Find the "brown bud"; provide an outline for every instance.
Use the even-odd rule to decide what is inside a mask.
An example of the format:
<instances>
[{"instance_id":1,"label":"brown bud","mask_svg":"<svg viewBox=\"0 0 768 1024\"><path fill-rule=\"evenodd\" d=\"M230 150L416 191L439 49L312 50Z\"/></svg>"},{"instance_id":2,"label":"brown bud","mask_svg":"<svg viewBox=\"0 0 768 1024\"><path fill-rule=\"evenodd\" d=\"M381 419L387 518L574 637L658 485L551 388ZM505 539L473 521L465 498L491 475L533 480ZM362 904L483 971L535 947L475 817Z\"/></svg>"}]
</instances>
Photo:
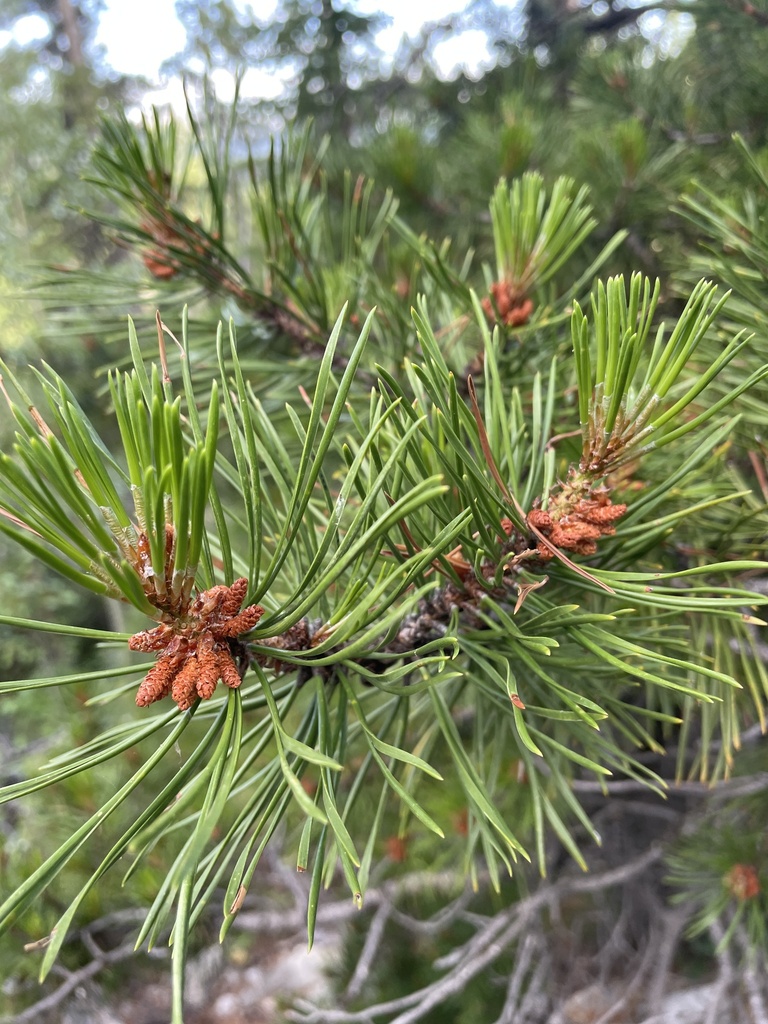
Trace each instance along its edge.
<instances>
[{"instance_id":1,"label":"brown bud","mask_svg":"<svg viewBox=\"0 0 768 1024\"><path fill-rule=\"evenodd\" d=\"M142 682L136 695L135 701L138 706L145 707L165 697L171 690L174 678L178 669L179 659L162 656L149 672Z\"/></svg>"},{"instance_id":2,"label":"brown bud","mask_svg":"<svg viewBox=\"0 0 768 1024\"><path fill-rule=\"evenodd\" d=\"M228 649L218 652L218 665L220 676L225 685L232 689L237 689L241 684L242 680L239 672Z\"/></svg>"},{"instance_id":3,"label":"brown bud","mask_svg":"<svg viewBox=\"0 0 768 1024\"><path fill-rule=\"evenodd\" d=\"M723 880L726 887L738 901L745 902L754 898L761 892L761 885L757 871L753 865L747 864L735 864L725 876Z\"/></svg>"},{"instance_id":4,"label":"brown bud","mask_svg":"<svg viewBox=\"0 0 768 1024\"><path fill-rule=\"evenodd\" d=\"M163 649L168 645L172 632L171 627L165 624L162 624L150 630L140 632L136 634L129 639L129 649L137 651L150 651Z\"/></svg>"},{"instance_id":5,"label":"brown bud","mask_svg":"<svg viewBox=\"0 0 768 1024\"><path fill-rule=\"evenodd\" d=\"M218 654L211 645L210 649L198 647L198 652L197 656L199 671L196 687L197 693L202 699L207 700L212 697L216 688L220 675Z\"/></svg>"},{"instance_id":6,"label":"brown bud","mask_svg":"<svg viewBox=\"0 0 768 1024\"><path fill-rule=\"evenodd\" d=\"M223 601L221 607L221 611L222 615L228 618L234 617L241 609L248 587L248 580L245 578L239 578L228 588L228 592Z\"/></svg>"},{"instance_id":7,"label":"brown bud","mask_svg":"<svg viewBox=\"0 0 768 1024\"><path fill-rule=\"evenodd\" d=\"M216 629L217 636L225 638L233 638L254 628L263 614L263 607L256 605L252 605L245 609L233 618L229 619L226 623Z\"/></svg>"},{"instance_id":8,"label":"brown bud","mask_svg":"<svg viewBox=\"0 0 768 1024\"><path fill-rule=\"evenodd\" d=\"M196 654L189 653L183 665L173 681L171 692L172 699L182 711L188 710L194 703L197 698L197 681L199 677L199 666Z\"/></svg>"}]
</instances>

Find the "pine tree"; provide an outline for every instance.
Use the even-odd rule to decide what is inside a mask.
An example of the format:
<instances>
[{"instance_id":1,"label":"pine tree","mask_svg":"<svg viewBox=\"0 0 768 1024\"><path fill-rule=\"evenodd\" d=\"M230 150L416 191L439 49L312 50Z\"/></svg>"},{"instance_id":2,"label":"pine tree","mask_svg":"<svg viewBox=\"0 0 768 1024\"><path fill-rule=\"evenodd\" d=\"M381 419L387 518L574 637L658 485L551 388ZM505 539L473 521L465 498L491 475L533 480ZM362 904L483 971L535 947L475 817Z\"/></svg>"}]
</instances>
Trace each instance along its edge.
<instances>
[{"instance_id":1,"label":"pine tree","mask_svg":"<svg viewBox=\"0 0 768 1024\"><path fill-rule=\"evenodd\" d=\"M4 388L17 439L0 460L0 530L76 587L123 604L125 629L109 631L3 616L10 627L99 639L115 656L107 670L0 683L0 692L45 698L50 689L86 683L115 720L35 775L4 788L3 801L22 798L137 751L130 773L0 907L6 929L54 886L83 846L106 834L101 859L49 930L40 975L51 972L69 931L107 872L123 871L129 886L156 852L163 862L137 944L173 943L174 1023L183 1020L184 967L194 928L216 904L223 938L235 924L271 843L308 875L307 930L312 943L323 889L343 878L352 905L364 906L385 851L441 865L450 857L475 884L515 895L466 957L458 945L452 962L477 975L507 943L519 952L502 1015L543 989L521 933L530 914L658 869L662 851L649 848L624 865L575 882L560 865L560 852L585 869L594 863L596 797L629 791L696 799L737 770L741 738L763 731L768 680L759 638L764 590L765 452L757 434L766 409L764 311L768 185L760 157L741 144L742 175L754 182L742 209L705 187L680 205L697 235L705 231L733 297L687 271L661 283L641 274L605 274L634 227L601 224L602 204L573 178L528 171L494 183L485 221L455 243L431 238L399 211L396 196L360 174L335 172L333 147L305 129L275 143L268 159L237 162L236 119L214 103L201 115L190 102L189 120L110 121L94 158L94 180L121 208L107 223L135 258L118 272L162 305L153 327L128 325L127 363L110 369L107 397L113 428L97 426L63 378L48 366L26 376L4 367ZM684 913L662 918L670 951L686 922L717 936L721 954L744 947L746 999L763 1001L765 850L759 835L764 787L756 773L731 800L709 802L667 861ZM453 993L459 969L406 1004L375 1009L385 1019L419 1019ZM364 1019L370 1010L344 1017L305 1008L299 1020ZM535 875L555 877L536 891Z\"/></svg>"}]
</instances>

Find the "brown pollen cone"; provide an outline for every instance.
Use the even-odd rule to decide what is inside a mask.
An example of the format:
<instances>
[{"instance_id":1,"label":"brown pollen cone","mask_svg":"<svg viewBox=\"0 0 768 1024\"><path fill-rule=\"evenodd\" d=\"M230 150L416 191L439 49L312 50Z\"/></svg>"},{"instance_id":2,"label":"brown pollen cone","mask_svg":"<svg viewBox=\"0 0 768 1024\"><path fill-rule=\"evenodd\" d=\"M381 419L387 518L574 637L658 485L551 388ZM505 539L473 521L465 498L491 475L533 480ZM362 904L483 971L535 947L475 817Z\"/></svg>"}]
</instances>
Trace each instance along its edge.
<instances>
[{"instance_id":1,"label":"brown pollen cone","mask_svg":"<svg viewBox=\"0 0 768 1024\"><path fill-rule=\"evenodd\" d=\"M210 244L204 232L196 226L179 218L175 210L167 209L159 213L146 216L139 222L139 228L149 236L141 259L152 276L160 280L172 279L182 268L181 253L188 254L201 258L211 257Z\"/></svg>"},{"instance_id":2,"label":"brown pollen cone","mask_svg":"<svg viewBox=\"0 0 768 1024\"><path fill-rule=\"evenodd\" d=\"M142 256L142 261L151 275L157 279L164 280L173 278L178 272L180 268L179 260L172 256L169 250L171 245L178 245L180 239L175 231L170 227L157 220L146 220L141 222L140 227L154 238L156 246L146 249Z\"/></svg>"},{"instance_id":3,"label":"brown pollen cone","mask_svg":"<svg viewBox=\"0 0 768 1024\"><path fill-rule=\"evenodd\" d=\"M758 873L754 866L749 864L735 864L725 876L723 881L726 887L738 901L743 902L753 899L760 893L761 887Z\"/></svg>"},{"instance_id":4,"label":"brown pollen cone","mask_svg":"<svg viewBox=\"0 0 768 1024\"><path fill-rule=\"evenodd\" d=\"M605 487L591 490L588 497L583 497L559 510L556 498L550 510L534 509L527 515L528 523L543 534L555 547L582 555L590 555L596 552L598 538L615 534L614 522L626 512L626 504L612 504ZM536 548L538 556L545 561L554 557L552 550L539 539Z\"/></svg>"},{"instance_id":5,"label":"brown pollen cone","mask_svg":"<svg viewBox=\"0 0 768 1024\"><path fill-rule=\"evenodd\" d=\"M487 317L492 321L496 319L497 313L500 320L507 326L521 326L527 323L534 309L533 301L508 281L502 280L493 283L490 288L490 295L483 298L481 305Z\"/></svg>"},{"instance_id":6,"label":"brown pollen cone","mask_svg":"<svg viewBox=\"0 0 768 1024\"><path fill-rule=\"evenodd\" d=\"M144 679L136 695L136 705L146 706L170 694L180 710L188 710L198 698L211 699L220 678L230 689L240 687L241 675L232 653L231 642L255 626L264 612L260 606L252 605L240 610L248 588L248 579L240 578L230 586L220 585L200 593L184 615L180 615L149 630L137 633L128 641L131 650L159 652L157 662Z\"/></svg>"}]
</instances>

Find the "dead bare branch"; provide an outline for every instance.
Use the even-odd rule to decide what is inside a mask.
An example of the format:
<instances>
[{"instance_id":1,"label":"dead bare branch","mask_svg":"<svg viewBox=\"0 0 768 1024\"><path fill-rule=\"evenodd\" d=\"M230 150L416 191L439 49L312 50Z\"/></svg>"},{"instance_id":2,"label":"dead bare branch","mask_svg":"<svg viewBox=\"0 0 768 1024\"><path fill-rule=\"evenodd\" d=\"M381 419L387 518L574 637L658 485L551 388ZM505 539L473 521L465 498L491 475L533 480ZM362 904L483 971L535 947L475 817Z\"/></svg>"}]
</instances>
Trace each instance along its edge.
<instances>
[{"instance_id":1,"label":"dead bare branch","mask_svg":"<svg viewBox=\"0 0 768 1024\"><path fill-rule=\"evenodd\" d=\"M368 1024L376 1018L388 1017L390 1024L414 1024L432 1010L463 990L470 981L489 966L526 931L537 914L566 897L577 894L598 892L624 883L641 874L661 859L661 850L654 847L634 859L618 867L584 877L563 878L553 883L543 883L537 891L495 915L467 942L440 963L445 968L447 958L451 964L442 978L406 996L374 1005L357 1012L318 1008L305 1001L297 1002L296 1008L286 1016L299 1024Z\"/></svg>"}]
</instances>

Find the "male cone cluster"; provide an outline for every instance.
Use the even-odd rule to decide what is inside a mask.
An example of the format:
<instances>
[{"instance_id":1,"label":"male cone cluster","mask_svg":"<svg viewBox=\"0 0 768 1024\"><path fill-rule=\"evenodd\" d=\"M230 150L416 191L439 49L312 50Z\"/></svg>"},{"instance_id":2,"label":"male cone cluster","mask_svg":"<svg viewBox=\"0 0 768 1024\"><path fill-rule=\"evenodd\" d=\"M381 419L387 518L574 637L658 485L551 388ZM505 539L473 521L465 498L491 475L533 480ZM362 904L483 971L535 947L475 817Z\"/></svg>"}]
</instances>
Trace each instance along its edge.
<instances>
[{"instance_id":1,"label":"male cone cluster","mask_svg":"<svg viewBox=\"0 0 768 1024\"><path fill-rule=\"evenodd\" d=\"M180 710L188 710L198 698L211 699L219 680L232 689L240 686L241 675L232 653L231 641L255 627L263 613L263 607L252 605L240 610L248 588L247 578L238 578L231 586L219 585L200 593L191 604L187 613L152 629L134 634L128 645L134 651L160 651L156 664L145 677L136 695L136 705L144 707L170 694Z\"/></svg>"},{"instance_id":2,"label":"male cone cluster","mask_svg":"<svg viewBox=\"0 0 768 1024\"><path fill-rule=\"evenodd\" d=\"M559 510L556 500L550 510L534 509L527 515L528 523L539 530L556 547L581 555L590 555L596 552L598 538L615 534L614 522L626 512L627 504L612 504L607 488L595 488L587 495ZM540 541L537 545L538 556L543 560L549 560L554 557L553 551Z\"/></svg>"}]
</instances>

